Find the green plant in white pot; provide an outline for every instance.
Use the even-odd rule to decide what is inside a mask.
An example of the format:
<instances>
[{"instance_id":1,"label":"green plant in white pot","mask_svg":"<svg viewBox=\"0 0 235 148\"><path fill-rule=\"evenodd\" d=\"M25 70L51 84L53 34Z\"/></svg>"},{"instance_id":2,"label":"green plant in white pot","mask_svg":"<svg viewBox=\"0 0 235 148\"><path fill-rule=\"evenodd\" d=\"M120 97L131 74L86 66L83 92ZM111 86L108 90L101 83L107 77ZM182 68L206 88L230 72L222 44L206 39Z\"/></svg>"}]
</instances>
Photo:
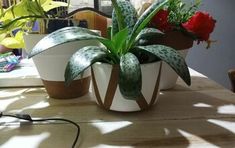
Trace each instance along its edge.
<instances>
[{"instance_id":1,"label":"green plant in white pot","mask_svg":"<svg viewBox=\"0 0 235 148\"><path fill-rule=\"evenodd\" d=\"M109 39L101 37L98 35L88 30L77 27L70 27L61 29L50 34L41 40L33 49L30 54L30 58L52 47L69 42L80 40L96 40L105 45L100 47L96 46L89 46L79 49L71 58L68 63L65 73L65 79L68 84L80 74L82 73L92 65L92 69L93 89L99 105L109 110L120 111L137 111L145 109L152 105L156 102L159 90L159 83L161 72L161 60L162 60L169 64L189 86L191 81L188 69L184 59L173 49L169 47L161 45L153 45L139 46L136 44L140 39L151 36L159 35L159 31L152 28L145 28L148 23L155 14L168 2L167 0L153 3L137 20L136 11L129 1L121 0L112 0L113 8L114 6L113 22Z\"/></svg>"},{"instance_id":2,"label":"green plant in white pot","mask_svg":"<svg viewBox=\"0 0 235 148\"><path fill-rule=\"evenodd\" d=\"M48 30L56 29L58 26L63 28L64 27L72 24L71 19L66 17L67 11L67 7L69 4L69 0L68 3L50 0L22 0L18 1L8 8L3 10L0 19L2 23L0 27L0 43L7 47L12 48L24 48L26 51L26 53L32 49L39 40L45 36ZM66 67L67 62L71 56L76 50L77 47L81 47L86 46L91 44L96 45L100 45L96 42L90 41L79 41L77 42L69 43L65 45L58 46L49 51L34 57L33 60L48 94L52 98L60 99L75 98L83 95L88 93L89 89L90 79L90 73L86 72L81 79L77 78L69 87L65 87L63 73ZM40 25L39 30L40 28L39 34L31 31L33 31L33 27L36 22ZM17 30L16 34L12 33ZM59 7L59 9L53 9ZM57 23L55 25L52 23ZM63 50L66 48L68 50ZM52 25L52 29L50 27Z\"/></svg>"}]
</instances>

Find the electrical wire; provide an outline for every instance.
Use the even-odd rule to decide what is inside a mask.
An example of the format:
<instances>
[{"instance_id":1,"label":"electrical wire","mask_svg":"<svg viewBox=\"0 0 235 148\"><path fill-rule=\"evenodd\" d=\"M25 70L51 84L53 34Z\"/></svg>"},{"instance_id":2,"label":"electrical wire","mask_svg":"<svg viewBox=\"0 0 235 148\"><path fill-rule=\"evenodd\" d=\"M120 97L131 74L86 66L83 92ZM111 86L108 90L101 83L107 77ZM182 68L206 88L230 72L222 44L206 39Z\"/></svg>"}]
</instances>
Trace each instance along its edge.
<instances>
[{"instance_id":1,"label":"electrical wire","mask_svg":"<svg viewBox=\"0 0 235 148\"><path fill-rule=\"evenodd\" d=\"M53 121L62 121L67 122L75 126L77 129L76 137L75 138L72 145L72 148L75 148L77 142L80 134L80 128L78 124L73 121L67 119L61 118L46 118L36 119L32 119L30 115L26 114L17 114L13 115L9 114L3 114L3 112L0 112L0 118L3 117L10 117L19 119L24 120L31 122L38 122Z\"/></svg>"}]
</instances>

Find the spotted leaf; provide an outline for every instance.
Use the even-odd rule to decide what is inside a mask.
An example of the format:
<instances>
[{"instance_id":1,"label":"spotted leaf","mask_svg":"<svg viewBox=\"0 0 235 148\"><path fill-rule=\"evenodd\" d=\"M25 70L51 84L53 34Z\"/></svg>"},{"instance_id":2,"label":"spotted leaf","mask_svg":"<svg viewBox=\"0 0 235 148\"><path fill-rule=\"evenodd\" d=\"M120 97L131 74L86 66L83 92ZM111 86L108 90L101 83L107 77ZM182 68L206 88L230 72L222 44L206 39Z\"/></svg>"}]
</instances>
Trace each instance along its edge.
<instances>
[{"instance_id":1,"label":"spotted leaf","mask_svg":"<svg viewBox=\"0 0 235 148\"><path fill-rule=\"evenodd\" d=\"M128 99L134 100L138 98L141 94L142 80L141 71L139 62L137 58L134 54L130 53L124 54L126 55L121 56L120 62L120 66L119 83L119 87L120 91L125 98Z\"/></svg>"},{"instance_id":2,"label":"spotted leaf","mask_svg":"<svg viewBox=\"0 0 235 148\"><path fill-rule=\"evenodd\" d=\"M67 27L60 29L48 35L39 41L34 48L30 51L29 55L29 59L30 58L42 52L51 48L65 43L77 41L84 40L90 40L95 39L101 41L107 40L107 39L100 37L99 34L96 33L84 28L76 27Z\"/></svg>"},{"instance_id":3,"label":"spotted leaf","mask_svg":"<svg viewBox=\"0 0 235 148\"><path fill-rule=\"evenodd\" d=\"M146 27L146 26L150 21L155 14L169 1L167 0L158 0L154 2L140 17L134 26L132 31L129 43L129 46L132 46L135 40L135 39L141 31L142 29Z\"/></svg>"},{"instance_id":4,"label":"spotted leaf","mask_svg":"<svg viewBox=\"0 0 235 148\"><path fill-rule=\"evenodd\" d=\"M137 13L135 9L132 4L128 1L124 0L117 0L117 3L116 3L120 9L121 13L120 15L123 17L123 24L121 29L118 22L118 20L117 16L118 17L116 13L116 10L113 11L112 18L112 34L113 36L118 32L123 29L127 27L128 28L128 32L129 34L131 33L134 26L137 20Z\"/></svg>"},{"instance_id":5,"label":"spotted leaf","mask_svg":"<svg viewBox=\"0 0 235 148\"><path fill-rule=\"evenodd\" d=\"M106 57L107 56L107 52L105 48L94 46L87 46L80 49L75 53L73 55L70 59L66 67L65 74L65 78L66 84L68 84L80 74L90 66L94 63Z\"/></svg>"},{"instance_id":6,"label":"spotted leaf","mask_svg":"<svg viewBox=\"0 0 235 148\"><path fill-rule=\"evenodd\" d=\"M164 35L164 33L163 33L157 29L153 28L144 28L138 35L135 42L138 44L143 45L143 44L147 44L147 43L155 38L156 38L160 37Z\"/></svg>"},{"instance_id":7,"label":"spotted leaf","mask_svg":"<svg viewBox=\"0 0 235 148\"><path fill-rule=\"evenodd\" d=\"M191 80L189 72L188 67L184 59L177 51L172 48L162 45L150 45L148 46L138 46L137 48L146 52L148 52L156 56L167 63L168 65L172 67L177 74L184 80L186 84L190 85L191 84Z\"/></svg>"}]
</instances>

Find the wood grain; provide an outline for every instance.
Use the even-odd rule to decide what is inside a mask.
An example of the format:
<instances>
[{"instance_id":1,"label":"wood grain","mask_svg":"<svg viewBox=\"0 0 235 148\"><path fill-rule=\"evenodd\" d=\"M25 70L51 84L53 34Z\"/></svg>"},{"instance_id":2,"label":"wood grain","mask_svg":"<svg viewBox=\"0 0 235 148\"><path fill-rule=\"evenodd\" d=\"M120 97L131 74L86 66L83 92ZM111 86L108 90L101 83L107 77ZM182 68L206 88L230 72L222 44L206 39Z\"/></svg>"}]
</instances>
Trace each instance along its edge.
<instances>
[{"instance_id":1,"label":"wood grain","mask_svg":"<svg viewBox=\"0 0 235 148\"><path fill-rule=\"evenodd\" d=\"M58 100L49 98L44 88L22 88L0 89L0 111L8 113L28 113L35 117L61 117L73 120L81 126L81 141L79 147L84 148L92 147L93 148L138 148L173 147L235 147L235 94L207 78L200 75L192 77L192 86L188 87L180 80L177 81L177 86L172 90L166 91L162 91L159 97L158 103L150 109L142 112L128 113L122 113L107 111L97 105L93 98L93 94L91 93L79 98L67 100ZM23 138L32 138L31 143L34 147L41 147L45 148L56 147L69 147L75 135L75 130L73 126L63 123L39 123L32 125L27 125L19 127L18 121L12 119L0 118L0 147L24 146L27 147Z\"/></svg>"}]
</instances>

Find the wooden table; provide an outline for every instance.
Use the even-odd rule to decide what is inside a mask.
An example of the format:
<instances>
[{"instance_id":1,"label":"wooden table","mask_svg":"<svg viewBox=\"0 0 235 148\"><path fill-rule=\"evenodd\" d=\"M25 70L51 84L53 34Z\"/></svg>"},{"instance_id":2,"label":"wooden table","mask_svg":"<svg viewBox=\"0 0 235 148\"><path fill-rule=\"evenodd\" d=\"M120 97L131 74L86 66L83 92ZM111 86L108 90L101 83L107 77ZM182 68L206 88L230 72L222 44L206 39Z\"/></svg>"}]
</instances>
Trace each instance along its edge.
<instances>
[{"instance_id":1,"label":"wooden table","mask_svg":"<svg viewBox=\"0 0 235 148\"><path fill-rule=\"evenodd\" d=\"M83 97L69 100L58 100L49 98L43 87L5 88L1 88L0 93L0 111L7 113L27 113L37 118L54 117L63 117L74 121L80 125L81 129L81 135L78 147L85 148L131 148L172 147L235 147L235 94L224 88L213 81L192 70L192 86L188 87L179 79L176 86L173 90L166 91L162 91L158 103L150 109L143 112L129 113L119 113L104 110L96 105L92 98L91 93ZM48 148L66 148L71 146L77 130L70 124L59 122L50 122L36 123L32 125L28 124L19 124L18 120L10 118L2 118L0 121L0 148L13 148L18 147L29 148L33 147Z\"/></svg>"}]
</instances>

